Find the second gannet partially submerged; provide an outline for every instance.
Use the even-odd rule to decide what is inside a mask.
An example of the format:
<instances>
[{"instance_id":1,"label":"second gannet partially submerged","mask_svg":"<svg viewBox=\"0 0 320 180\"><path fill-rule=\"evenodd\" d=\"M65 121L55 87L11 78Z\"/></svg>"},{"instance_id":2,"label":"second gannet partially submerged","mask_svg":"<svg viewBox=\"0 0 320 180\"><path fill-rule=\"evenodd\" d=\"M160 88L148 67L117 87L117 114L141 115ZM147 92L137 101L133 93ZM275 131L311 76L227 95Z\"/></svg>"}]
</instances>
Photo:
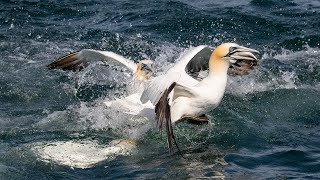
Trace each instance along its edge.
<instances>
[{"instance_id":1,"label":"second gannet partially submerged","mask_svg":"<svg viewBox=\"0 0 320 180\"><path fill-rule=\"evenodd\" d=\"M185 57L184 57L163 75L153 79L144 90L141 99L142 103L145 103L150 100L155 106L156 117L160 130L164 121L166 122L167 137L169 152L172 152L172 147L174 138L172 127L172 123L175 123L179 121L188 120L192 122L199 122L201 123L207 121L208 119L204 114L217 107L222 99L224 94L227 81L227 74L229 67L234 68L233 74L238 75L243 75L248 73L257 63L257 58L253 53L260 53L256 50L244 47L234 43L224 43L216 48L212 53L207 46L199 46L194 50L194 54L190 53ZM205 70L210 71L206 77L200 74ZM197 58L192 58L196 55L197 53Z\"/></svg>"},{"instance_id":2,"label":"second gannet partially submerged","mask_svg":"<svg viewBox=\"0 0 320 180\"><path fill-rule=\"evenodd\" d=\"M97 62L102 62L107 65L112 66L121 66L127 68L133 75L133 79L136 85L139 85L135 88L136 92L124 98L104 102L107 107L116 106L116 107L123 108L125 113L130 114L138 115L143 108L153 109L155 107L150 103L142 104L139 99L143 90L144 83L150 79L153 74L154 68L154 62L146 59L142 60L137 63L131 60L110 51L102 51L90 49L83 49L83 50L71 53L67 55L61 57L48 65L46 66L50 69L60 69L65 70L80 71L87 66L92 63ZM142 116L150 116L150 113L143 112Z\"/></svg>"}]
</instances>

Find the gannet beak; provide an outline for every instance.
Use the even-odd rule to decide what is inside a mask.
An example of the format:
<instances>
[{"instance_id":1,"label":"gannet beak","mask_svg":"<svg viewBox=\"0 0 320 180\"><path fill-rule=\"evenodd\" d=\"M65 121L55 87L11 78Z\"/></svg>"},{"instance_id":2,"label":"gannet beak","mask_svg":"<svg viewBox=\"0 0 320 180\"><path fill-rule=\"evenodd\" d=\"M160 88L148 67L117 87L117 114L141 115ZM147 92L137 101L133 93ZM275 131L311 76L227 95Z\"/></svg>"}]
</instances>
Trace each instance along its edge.
<instances>
[{"instance_id":1,"label":"gannet beak","mask_svg":"<svg viewBox=\"0 0 320 180\"><path fill-rule=\"evenodd\" d=\"M228 60L232 63L235 63L240 60L244 60L257 61L257 57L252 53L261 54L257 50L241 46L236 46L238 47L233 47L235 48L231 50L227 56L231 58Z\"/></svg>"}]
</instances>

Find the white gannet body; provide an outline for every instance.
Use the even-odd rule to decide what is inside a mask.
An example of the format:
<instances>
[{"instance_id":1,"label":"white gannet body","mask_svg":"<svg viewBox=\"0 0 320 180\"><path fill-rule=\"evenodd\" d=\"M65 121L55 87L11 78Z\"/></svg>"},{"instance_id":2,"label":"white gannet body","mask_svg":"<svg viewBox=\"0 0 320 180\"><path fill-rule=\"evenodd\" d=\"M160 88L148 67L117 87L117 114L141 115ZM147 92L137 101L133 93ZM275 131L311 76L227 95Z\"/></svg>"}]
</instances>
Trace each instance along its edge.
<instances>
[{"instance_id":1,"label":"white gannet body","mask_svg":"<svg viewBox=\"0 0 320 180\"><path fill-rule=\"evenodd\" d=\"M152 101L146 100L141 102L140 99L144 88L140 88L141 91L130 95L124 98L118 99L114 101L106 101L105 104L109 107L117 107L124 108L124 112L128 114L137 115L144 117L150 120L154 119L155 115L155 107ZM185 68L180 68L187 66L189 62L196 63L203 63L208 61L212 52L212 48L203 45L192 48L182 55L174 66L169 70L174 74L180 73L185 74ZM179 75L179 77L184 77L179 81L186 84L198 84L199 80L206 76L206 69L202 69L205 71L201 71L193 73L189 72L191 76L187 75ZM153 84L146 87L150 88L154 86L160 85L160 86L167 83L171 84L172 83L170 75L163 79L161 75L157 77L152 77L164 82L162 83ZM201 67L198 65L193 65L195 72L197 67ZM175 78L177 75L172 77ZM148 81L143 81L146 82ZM153 81L156 82L158 81ZM162 87L157 87L160 88Z\"/></svg>"},{"instance_id":2,"label":"white gannet body","mask_svg":"<svg viewBox=\"0 0 320 180\"><path fill-rule=\"evenodd\" d=\"M131 94L126 97L120 99L116 98L118 99L111 101L105 101L104 104L108 107L115 109L121 109L124 113L138 116L143 117L149 120L154 119L155 115L155 111L154 106L150 101L144 104L141 103L140 99L142 92L142 91L139 92Z\"/></svg>"},{"instance_id":3,"label":"white gannet body","mask_svg":"<svg viewBox=\"0 0 320 180\"><path fill-rule=\"evenodd\" d=\"M164 74L156 77L151 81L149 83L145 88L140 100L143 104L150 100L152 104L156 105L165 89L167 89L174 82L178 82L183 85L195 85L200 81L197 79L202 79L201 72L202 70L206 72L208 64L208 60L212 52L212 49L205 45L201 45L194 48L187 52L177 60L176 64L172 67ZM190 70L186 71L187 68L190 68Z\"/></svg>"},{"instance_id":4,"label":"white gannet body","mask_svg":"<svg viewBox=\"0 0 320 180\"><path fill-rule=\"evenodd\" d=\"M257 64L257 58L251 53L259 53L256 50L244 47L234 43L225 43L217 47L211 54L210 49L204 46L196 47L201 49L200 54L197 58L183 58L172 67L166 74L157 77L152 80L145 89L141 97L141 101L144 103L149 100L155 105L156 117L159 123L159 128L162 128L163 121L166 121L167 137L169 147L169 151L172 151L172 140L174 140L171 124L183 119L194 119L195 117L199 118L204 114L218 106L224 94L227 81L227 74L230 66L235 69L234 74L247 74L250 69ZM209 74L205 77L199 76L201 71L208 70Z\"/></svg>"}]
</instances>

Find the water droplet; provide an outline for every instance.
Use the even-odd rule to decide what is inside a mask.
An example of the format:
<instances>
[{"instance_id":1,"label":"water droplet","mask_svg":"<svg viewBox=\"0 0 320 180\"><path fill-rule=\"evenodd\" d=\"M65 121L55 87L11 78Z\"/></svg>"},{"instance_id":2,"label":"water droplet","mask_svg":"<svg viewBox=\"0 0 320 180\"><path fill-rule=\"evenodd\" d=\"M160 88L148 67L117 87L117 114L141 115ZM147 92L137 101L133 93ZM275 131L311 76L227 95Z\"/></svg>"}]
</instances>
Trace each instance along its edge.
<instances>
[{"instance_id":1,"label":"water droplet","mask_svg":"<svg viewBox=\"0 0 320 180\"><path fill-rule=\"evenodd\" d=\"M13 29L14 28L14 24L12 22L9 28L9 29Z\"/></svg>"}]
</instances>

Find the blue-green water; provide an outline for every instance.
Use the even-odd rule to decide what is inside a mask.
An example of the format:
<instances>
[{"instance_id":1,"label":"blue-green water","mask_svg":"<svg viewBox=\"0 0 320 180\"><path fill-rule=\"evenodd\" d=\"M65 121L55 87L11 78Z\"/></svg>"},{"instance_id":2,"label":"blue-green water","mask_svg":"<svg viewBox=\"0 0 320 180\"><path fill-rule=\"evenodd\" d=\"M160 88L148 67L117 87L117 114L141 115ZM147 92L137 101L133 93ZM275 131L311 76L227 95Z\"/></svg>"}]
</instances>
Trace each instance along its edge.
<instances>
[{"instance_id":1,"label":"blue-green water","mask_svg":"<svg viewBox=\"0 0 320 180\"><path fill-rule=\"evenodd\" d=\"M110 179L114 178L143 179L154 179L210 178L215 170L223 173L227 179L320 179L320 4L318 0L251 0L212 1L208 0L192 1L165 0L159 1L106 1L96 0L88 2L63 0L52 0L44 1L32 0L14 1L2 0L0 10L0 179ZM181 125L174 128L180 146L187 159L182 158L178 153L168 155L165 140L154 127L142 130L138 127L129 127L126 117L120 110L106 110L102 102L113 97L124 97L131 78L124 77L122 73L103 66L94 65L79 73L55 71L49 71L45 66L55 59L67 53L85 48L108 50L121 54L136 61L143 58L155 59L158 72L165 70L188 48L204 44L214 47L222 43L229 41L257 49L261 52L260 66L247 77L230 77L225 97L221 105L210 113L210 125L205 127L193 127ZM74 169L56 164L42 162L30 149L34 143L78 139L93 139L105 144L114 139L132 137L138 139L138 150L130 156L117 158L112 161L106 161L88 169ZM229 164L224 166L216 161L221 158Z\"/></svg>"}]
</instances>

